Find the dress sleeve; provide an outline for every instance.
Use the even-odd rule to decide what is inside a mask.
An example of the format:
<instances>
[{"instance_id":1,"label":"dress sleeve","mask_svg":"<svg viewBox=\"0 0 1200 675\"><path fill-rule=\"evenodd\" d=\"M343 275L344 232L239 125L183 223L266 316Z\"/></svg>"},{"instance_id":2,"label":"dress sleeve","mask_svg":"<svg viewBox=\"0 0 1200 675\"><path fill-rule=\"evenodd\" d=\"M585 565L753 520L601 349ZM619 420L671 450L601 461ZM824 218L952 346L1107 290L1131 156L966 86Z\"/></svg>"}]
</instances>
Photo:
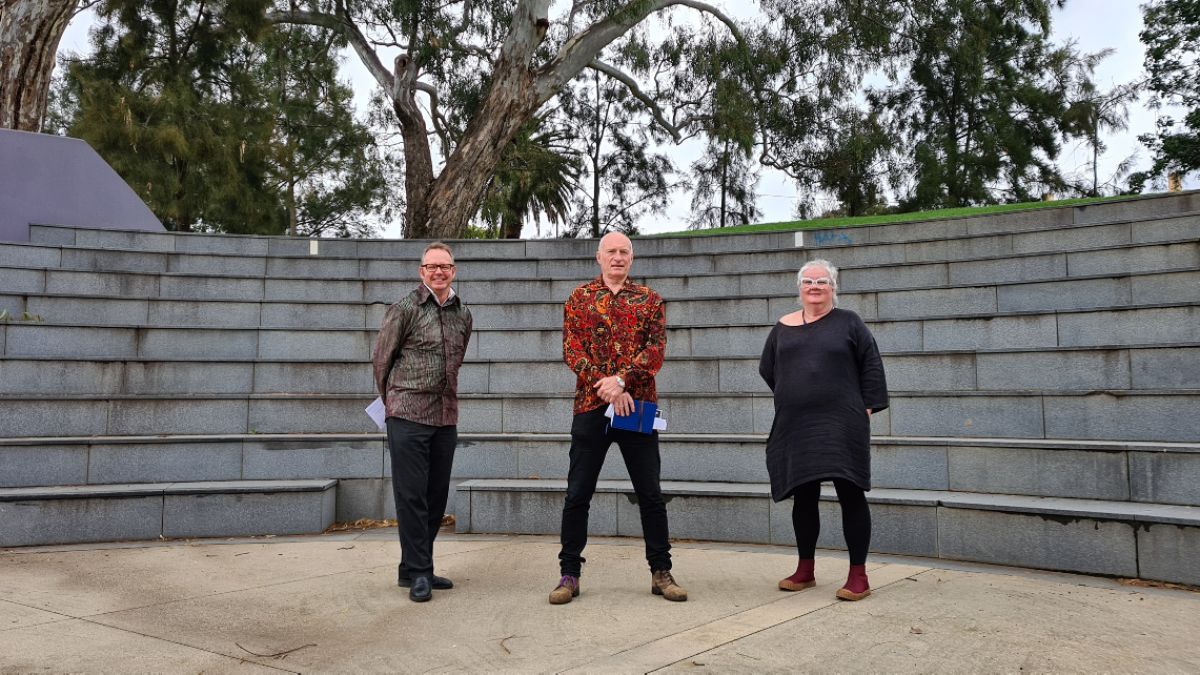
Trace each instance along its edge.
<instances>
[{"instance_id":1,"label":"dress sleeve","mask_svg":"<svg viewBox=\"0 0 1200 675\"><path fill-rule=\"evenodd\" d=\"M773 392L775 388L775 361L776 339L778 329L776 325L770 332L767 338L760 358L759 371L761 377Z\"/></svg>"},{"instance_id":2,"label":"dress sleeve","mask_svg":"<svg viewBox=\"0 0 1200 675\"><path fill-rule=\"evenodd\" d=\"M856 317L854 324L857 366L858 364L860 390L865 406L874 413L888 408L889 404L887 385L882 359L875 339L861 319Z\"/></svg>"},{"instance_id":3,"label":"dress sleeve","mask_svg":"<svg viewBox=\"0 0 1200 675\"><path fill-rule=\"evenodd\" d=\"M399 355L400 348L411 329L410 313L403 310L399 302L390 306L385 313L380 330L377 337L372 359L376 390L386 401L387 391L387 382L392 367Z\"/></svg>"}]
</instances>

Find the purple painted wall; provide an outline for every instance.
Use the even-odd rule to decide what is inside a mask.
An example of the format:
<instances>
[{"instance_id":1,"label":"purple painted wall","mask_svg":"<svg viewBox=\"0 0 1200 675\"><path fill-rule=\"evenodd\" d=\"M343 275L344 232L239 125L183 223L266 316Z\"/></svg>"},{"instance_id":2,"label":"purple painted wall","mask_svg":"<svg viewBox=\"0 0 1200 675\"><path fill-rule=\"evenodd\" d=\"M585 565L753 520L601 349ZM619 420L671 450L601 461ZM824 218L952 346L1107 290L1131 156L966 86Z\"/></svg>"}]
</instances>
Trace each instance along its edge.
<instances>
[{"instance_id":1,"label":"purple painted wall","mask_svg":"<svg viewBox=\"0 0 1200 675\"><path fill-rule=\"evenodd\" d=\"M78 139L0 129L0 240L24 242L29 240L29 224L61 225L105 229L165 231L164 227L136 194L89 145Z\"/></svg>"}]
</instances>

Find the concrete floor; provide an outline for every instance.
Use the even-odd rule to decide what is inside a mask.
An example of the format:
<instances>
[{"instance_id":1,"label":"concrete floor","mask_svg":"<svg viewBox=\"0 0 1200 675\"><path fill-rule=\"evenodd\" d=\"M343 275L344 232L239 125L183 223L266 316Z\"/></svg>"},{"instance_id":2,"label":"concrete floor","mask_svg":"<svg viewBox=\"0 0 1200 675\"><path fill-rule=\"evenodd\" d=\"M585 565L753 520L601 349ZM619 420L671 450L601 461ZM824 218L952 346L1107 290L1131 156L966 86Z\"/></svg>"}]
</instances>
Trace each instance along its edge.
<instances>
[{"instance_id":1,"label":"concrete floor","mask_svg":"<svg viewBox=\"0 0 1200 675\"><path fill-rule=\"evenodd\" d=\"M456 589L436 592L432 602L415 604L394 583L399 549L394 529L304 537L156 542L0 550L0 672L484 672L648 672L652 671L769 672L1200 672L1200 592L1126 586L1110 579L875 555L869 565L874 595L858 603L838 602L833 595L845 577L844 552L819 551L816 587L800 593L778 592L776 581L794 570L794 551L779 547L683 542L674 547L675 578L690 591L688 603L671 603L651 594L640 540L596 538L589 544L580 597L566 606L549 606L546 597L557 581L556 537L443 534L436 549L437 572L455 580Z\"/></svg>"}]
</instances>

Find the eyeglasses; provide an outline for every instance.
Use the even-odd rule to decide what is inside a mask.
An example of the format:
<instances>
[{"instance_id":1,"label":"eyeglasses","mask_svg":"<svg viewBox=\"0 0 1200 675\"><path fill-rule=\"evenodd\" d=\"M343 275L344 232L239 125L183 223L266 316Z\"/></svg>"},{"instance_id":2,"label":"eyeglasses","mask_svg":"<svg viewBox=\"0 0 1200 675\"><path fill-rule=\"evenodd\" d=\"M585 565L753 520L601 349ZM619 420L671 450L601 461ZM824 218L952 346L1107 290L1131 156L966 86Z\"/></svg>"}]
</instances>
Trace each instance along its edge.
<instances>
[{"instance_id":1,"label":"eyeglasses","mask_svg":"<svg viewBox=\"0 0 1200 675\"><path fill-rule=\"evenodd\" d=\"M820 278L802 278L800 281L800 285L806 287L817 286L815 287L824 288L831 287L833 284L832 279L825 277Z\"/></svg>"},{"instance_id":2,"label":"eyeglasses","mask_svg":"<svg viewBox=\"0 0 1200 675\"><path fill-rule=\"evenodd\" d=\"M455 264L423 264L419 266L427 272L439 271L444 272L449 272L455 268Z\"/></svg>"}]
</instances>

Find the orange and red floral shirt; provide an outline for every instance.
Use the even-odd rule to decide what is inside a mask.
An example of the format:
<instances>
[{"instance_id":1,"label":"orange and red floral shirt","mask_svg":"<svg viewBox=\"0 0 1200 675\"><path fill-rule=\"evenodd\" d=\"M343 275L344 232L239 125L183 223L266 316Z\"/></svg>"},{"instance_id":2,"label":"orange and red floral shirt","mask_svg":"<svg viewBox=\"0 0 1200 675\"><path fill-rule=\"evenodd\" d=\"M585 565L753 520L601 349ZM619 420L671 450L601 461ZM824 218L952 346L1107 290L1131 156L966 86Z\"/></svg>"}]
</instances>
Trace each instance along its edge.
<instances>
[{"instance_id":1,"label":"orange and red floral shirt","mask_svg":"<svg viewBox=\"0 0 1200 675\"><path fill-rule=\"evenodd\" d=\"M660 295L647 287L627 280L616 295L598 278L575 289L564 306L563 340L564 361L577 375L574 405L575 415L606 405L594 389L595 383L604 377L619 375L625 380L627 392L636 400L657 401L655 376L662 366L666 348L666 325L664 303Z\"/></svg>"}]
</instances>

